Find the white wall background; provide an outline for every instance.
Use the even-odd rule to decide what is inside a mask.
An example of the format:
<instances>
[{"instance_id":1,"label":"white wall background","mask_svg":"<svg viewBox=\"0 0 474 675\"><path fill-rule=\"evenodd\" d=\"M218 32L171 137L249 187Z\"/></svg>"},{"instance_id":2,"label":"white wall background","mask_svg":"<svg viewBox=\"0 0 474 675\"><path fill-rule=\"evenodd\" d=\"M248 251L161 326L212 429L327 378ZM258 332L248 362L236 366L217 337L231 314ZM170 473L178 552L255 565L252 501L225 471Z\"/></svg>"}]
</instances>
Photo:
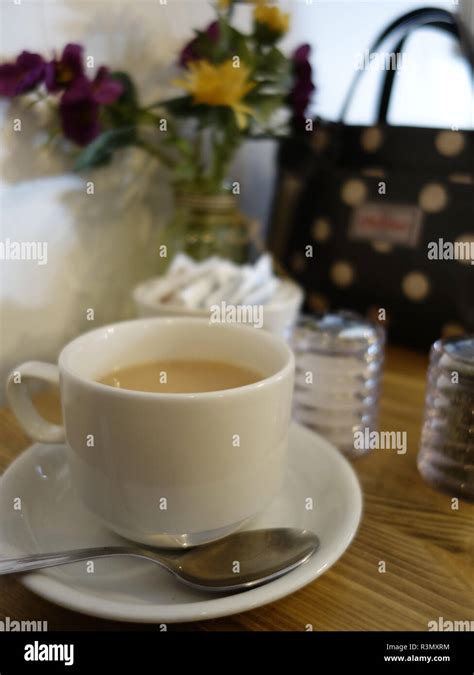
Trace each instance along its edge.
<instances>
[{"instance_id":1,"label":"white wall background","mask_svg":"<svg viewBox=\"0 0 474 675\"><path fill-rule=\"evenodd\" d=\"M152 273L153 267L148 240L149 232L165 220L170 204L165 178L140 154L129 154L112 169L95 172L93 176L75 176L57 152L46 150L36 140L37 121L28 113L11 110L7 104L0 103L2 176L0 183L0 240L48 241L49 264L40 268L35 262L0 261L0 379L15 363L28 358L55 359L60 347L72 336L92 326L84 313L92 306L98 323L112 320L131 311L124 301L131 283ZM202 0L169 0L165 6L157 0L1 0L0 60L11 58L23 49L51 53L70 41L81 41L97 62L128 70L137 78L144 100L164 95L172 61L184 39L190 36L193 27L205 26L213 15L209 3ZM295 0L279 3L293 13L293 25L285 45L289 50L305 40L314 46L313 61L318 89L313 112L336 120L354 71L355 56L367 48L379 30L394 17L423 4L412 0L312 0ZM449 38L425 31L412 39L403 72L399 73L390 119L392 123L471 127L473 118L472 93L467 72ZM242 151L235 165L235 176L242 181L243 207L249 214L266 219L274 174L274 145L266 142L257 149L251 144ZM378 73L366 73L348 121L369 123L373 118L373 102ZM457 10L456 0L432 1L425 3ZM85 193L85 180L95 181L96 193L92 201ZM13 134L11 122L19 114L24 126L21 134ZM243 26L249 19L249 8L239 7L238 20ZM462 13L472 19L472 0L465 0Z\"/></svg>"}]
</instances>

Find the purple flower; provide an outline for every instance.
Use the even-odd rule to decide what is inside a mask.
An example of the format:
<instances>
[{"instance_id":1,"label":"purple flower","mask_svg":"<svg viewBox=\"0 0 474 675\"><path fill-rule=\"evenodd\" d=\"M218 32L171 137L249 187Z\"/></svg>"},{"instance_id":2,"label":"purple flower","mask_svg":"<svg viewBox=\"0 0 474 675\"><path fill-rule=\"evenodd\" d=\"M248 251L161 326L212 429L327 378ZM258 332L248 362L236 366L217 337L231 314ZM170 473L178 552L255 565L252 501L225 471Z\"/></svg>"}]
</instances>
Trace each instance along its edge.
<instances>
[{"instance_id":1,"label":"purple flower","mask_svg":"<svg viewBox=\"0 0 474 675\"><path fill-rule=\"evenodd\" d=\"M81 146L86 145L96 138L100 132L99 113L99 105L94 99L90 82L84 78L78 81L63 94L60 102L59 111L63 132L66 137Z\"/></svg>"},{"instance_id":2,"label":"purple flower","mask_svg":"<svg viewBox=\"0 0 474 675\"><path fill-rule=\"evenodd\" d=\"M66 137L81 146L85 146L97 137L102 131L99 118L100 106L114 103L123 92L122 84L110 77L108 69L101 66L92 82L84 76L78 79L65 91L60 100L59 111L63 132Z\"/></svg>"},{"instance_id":3,"label":"purple flower","mask_svg":"<svg viewBox=\"0 0 474 675\"><path fill-rule=\"evenodd\" d=\"M312 95L316 88L312 80L312 68L309 59L311 48L309 44L304 44L295 50L292 56L293 72L293 86L289 94L288 100L293 112L293 118L298 127L304 125L305 114L312 97Z\"/></svg>"},{"instance_id":4,"label":"purple flower","mask_svg":"<svg viewBox=\"0 0 474 675\"><path fill-rule=\"evenodd\" d=\"M40 55L26 51L23 51L17 58L15 62L0 65L0 96L13 97L30 91L43 81L45 74L45 63L43 59Z\"/></svg>"},{"instance_id":5,"label":"purple flower","mask_svg":"<svg viewBox=\"0 0 474 675\"><path fill-rule=\"evenodd\" d=\"M91 84L93 92L94 100L98 103L104 105L108 105L113 103L120 97L123 92L123 86L119 81L112 78L109 73L109 69L103 66L101 66Z\"/></svg>"},{"instance_id":6,"label":"purple flower","mask_svg":"<svg viewBox=\"0 0 474 675\"><path fill-rule=\"evenodd\" d=\"M64 48L60 59L54 59L50 62L46 64L46 73L45 80L46 86L49 92L55 92L66 89L84 76L83 55L83 47L77 44L69 43Z\"/></svg>"},{"instance_id":7,"label":"purple flower","mask_svg":"<svg viewBox=\"0 0 474 675\"><path fill-rule=\"evenodd\" d=\"M197 60L201 57L198 50L199 44L202 38L202 35L198 35L187 44L182 50L179 59L179 65L182 67L186 67L189 62ZM208 38L211 43L215 43L218 41L220 33L219 28L219 21L213 21L202 34Z\"/></svg>"}]
</instances>

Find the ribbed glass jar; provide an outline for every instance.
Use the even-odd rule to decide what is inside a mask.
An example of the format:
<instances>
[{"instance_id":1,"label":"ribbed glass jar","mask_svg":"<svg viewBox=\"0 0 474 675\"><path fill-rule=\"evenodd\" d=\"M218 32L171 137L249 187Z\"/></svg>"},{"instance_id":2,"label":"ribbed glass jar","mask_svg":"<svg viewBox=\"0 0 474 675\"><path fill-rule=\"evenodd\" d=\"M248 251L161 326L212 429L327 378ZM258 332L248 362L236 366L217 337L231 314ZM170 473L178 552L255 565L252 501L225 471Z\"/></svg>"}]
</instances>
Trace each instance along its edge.
<instances>
[{"instance_id":1,"label":"ribbed glass jar","mask_svg":"<svg viewBox=\"0 0 474 675\"><path fill-rule=\"evenodd\" d=\"M296 357L296 368L294 402L294 415L295 419L316 431L333 443L348 457L357 457L369 451L356 448L354 444L356 432L377 431L379 398L383 364L385 336L382 328L353 312L341 311L319 317L303 316L294 331L291 343Z\"/></svg>"},{"instance_id":2,"label":"ribbed glass jar","mask_svg":"<svg viewBox=\"0 0 474 675\"><path fill-rule=\"evenodd\" d=\"M431 350L427 384L425 414L418 457L418 469L425 480L437 488L459 497L474 500L474 335L451 338L435 342Z\"/></svg>"},{"instance_id":3,"label":"ribbed glass jar","mask_svg":"<svg viewBox=\"0 0 474 675\"><path fill-rule=\"evenodd\" d=\"M160 236L160 244L165 244L167 249L167 261L171 261L176 253L182 252L186 253L196 260L203 260L211 256L218 256L240 264L248 261L249 251L249 223L245 217L240 211L235 197L232 193L226 192L215 194L185 193L176 193L174 213L170 221L166 226Z\"/></svg>"}]
</instances>

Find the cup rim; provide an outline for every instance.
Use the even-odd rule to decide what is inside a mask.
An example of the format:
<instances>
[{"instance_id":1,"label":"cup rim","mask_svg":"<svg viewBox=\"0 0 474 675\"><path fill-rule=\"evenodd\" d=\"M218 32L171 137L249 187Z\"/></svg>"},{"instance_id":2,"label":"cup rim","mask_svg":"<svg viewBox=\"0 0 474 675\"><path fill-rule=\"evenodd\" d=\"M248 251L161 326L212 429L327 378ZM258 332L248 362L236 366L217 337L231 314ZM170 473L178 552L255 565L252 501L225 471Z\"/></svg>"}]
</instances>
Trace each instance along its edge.
<instances>
[{"instance_id":1,"label":"cup rim","mask_svg":"<svg viewBox=\"0 0 474 675\"><path fill-rule=\"evenodd\" d=\"M145 317L143 318L126 320L98 327L79 335L63 347L58 358L58 366L62 377L64 373L71 379L79 383L84 387L105 392L109 395L124 398L136 398L174 401L213 398L226 396L246 394L250 391L270 386L283 379L294 371L295 363L294 354L284 339L263 329L258 329L250 326L239 324L218 324L218 329L244 331L253 331L270 346L278 346L286 356L285 364L276 372L253 383L227 389L195 393L185 392L172 393L168 392L150 392L127 389L117 388L80 376L65 364L68 352L100 333L129 324L147 324L154 323L160 325L187 325L194 324L209 327L215 326L207 319L196 317Z\"/></svg>"}]
</instances>

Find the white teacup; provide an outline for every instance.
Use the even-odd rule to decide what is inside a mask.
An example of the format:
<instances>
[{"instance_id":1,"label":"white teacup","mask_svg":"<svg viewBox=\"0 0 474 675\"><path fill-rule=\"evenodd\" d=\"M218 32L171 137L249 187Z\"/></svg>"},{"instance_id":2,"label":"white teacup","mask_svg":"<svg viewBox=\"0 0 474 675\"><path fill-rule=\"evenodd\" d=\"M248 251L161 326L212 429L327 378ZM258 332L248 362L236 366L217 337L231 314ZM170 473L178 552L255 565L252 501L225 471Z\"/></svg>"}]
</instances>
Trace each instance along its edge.
<instances>
[{"instance_id":1,"label":"white teacup","mask_svg":"<svg viewBox=\"0 0 474 675\"><path fill-rule=\"evenodd\" d=\"M125 537L151 545L175 547L202 544L229 534L266 507L279 489L283 474L293 385L294 357L283 340L264 331L244 326L212 324L205 320L189 318L150 318L119 323L94 330L73 340L61 352L58 366L39 362L24 363L9 374L7 392L11 406L27 433L37 441L48 443L66 443L72 479L85 506L111 529ZM115 369L155 360L177 358L224 361L256 370L264 375L260 381L232 389L194 394L182 393L151 393L115 388L95 381ZM60 384L64 427L51 424L39 415L30 399L27 383L31 379Z\"/></svg>"}]
</instances>

